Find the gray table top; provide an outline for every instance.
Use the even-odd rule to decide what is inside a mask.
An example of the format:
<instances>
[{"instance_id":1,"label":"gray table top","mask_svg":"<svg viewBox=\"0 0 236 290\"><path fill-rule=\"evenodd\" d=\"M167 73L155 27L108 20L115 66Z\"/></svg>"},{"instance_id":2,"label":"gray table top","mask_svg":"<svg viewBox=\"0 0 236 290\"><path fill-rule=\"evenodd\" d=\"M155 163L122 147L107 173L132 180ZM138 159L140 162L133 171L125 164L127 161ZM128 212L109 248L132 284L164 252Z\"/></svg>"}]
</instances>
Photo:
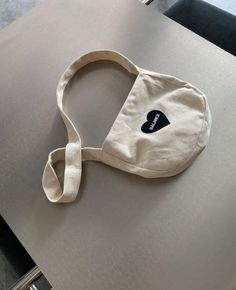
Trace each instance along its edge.
<instances>
[{"instance_id":1,"label":"gray table top","mask_svg":"<svg viewBox=\"0 0 236 290\"><path fill-rule=\"evenodd\" d=\"M236 112L235 91L236 59L232 56L158 13L151 10L134 0L125 1L115 0L86 1L78 0L50 0L2 31L0 35L0 110L1 130L0 147L1 151L0 182L1 201L0 212L51 283L57 289L108 290L112 289L149 290L212 290L233 289L236 275L236 182L236 139L235 120ZM41 177L48 153L66 143L66 133L56 106L55 89L59 78L65 67L75 58L87 51L100 48L108 48L120 51L141 67L179 77L196 85L207 94L213 117L212 134L208 146L189 169L177 177L158 180L149 180L128 174L99 163L89 162L84 163L81 193L81 200L68 205L56 205L48 202L41 187ZM134 79L119 68L108 63L98 63L88 67L79 74L71 85L66 100L66 106L80 132L86 145L99 146L109 129Z\"/></svg>"}]
</instances>

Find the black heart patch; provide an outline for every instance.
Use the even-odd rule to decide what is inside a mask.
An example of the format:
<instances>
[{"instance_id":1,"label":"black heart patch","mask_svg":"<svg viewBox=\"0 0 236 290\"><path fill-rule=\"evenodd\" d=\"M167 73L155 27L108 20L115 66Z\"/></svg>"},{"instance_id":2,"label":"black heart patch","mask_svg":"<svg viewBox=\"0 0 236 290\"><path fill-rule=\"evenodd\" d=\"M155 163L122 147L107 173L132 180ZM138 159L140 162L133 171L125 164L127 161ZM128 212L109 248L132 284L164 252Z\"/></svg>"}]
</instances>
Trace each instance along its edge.
<instances>
[{"instance_id":1,"label":"black heart patch","mask_svg":"<svg viewBox=\"0 0 236 290\"><path fill-rule=\"evenodd\" d=\"M147 133L152 133L157 131L169 125L170 123L165 114L158 110L151 110L147 115L147 121L143 124L141 128L142 132Z\"/></svg>"}]
</instances>

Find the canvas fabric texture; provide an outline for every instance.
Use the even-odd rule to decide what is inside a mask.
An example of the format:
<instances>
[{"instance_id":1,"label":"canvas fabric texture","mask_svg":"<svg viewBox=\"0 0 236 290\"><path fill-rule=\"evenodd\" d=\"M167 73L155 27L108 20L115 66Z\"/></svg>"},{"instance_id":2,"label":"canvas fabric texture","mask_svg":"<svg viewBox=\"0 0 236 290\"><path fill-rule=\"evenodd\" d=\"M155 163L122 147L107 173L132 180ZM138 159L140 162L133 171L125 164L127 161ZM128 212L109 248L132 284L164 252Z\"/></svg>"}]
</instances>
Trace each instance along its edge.
<instances>
[{"instance_id":1,"label":"canvas fabric texture","mask_svg":"<svg viewBox=\"0 0 236 290\"><path fill-rule=\"evenodd\" d=\"M209 138L211 125L211 116L209 107L206 97L201 91L191 84L174 77L150 71L140 68L123 55L111 50L100 50L87 53L68 66L59 81L57 89L57 104L67 130L68 138L68 144L63 148L56 149L50 153L44 171L42 181L43 188L49 201L57 203L73 202L78 195L82 173L82 162L88 160L99 161L121 170L147 178L169 177L178 174L187 168L206 145ZM69 117L63 110L63 99L66 86L79 69L92 62L106 60L117 63L137 77L116 119L103 143L101 148L86 147L82 148L80 136ZM53 166L57 161L65 160L64 184L62 188Z\"/></svg>"}]
</instances>

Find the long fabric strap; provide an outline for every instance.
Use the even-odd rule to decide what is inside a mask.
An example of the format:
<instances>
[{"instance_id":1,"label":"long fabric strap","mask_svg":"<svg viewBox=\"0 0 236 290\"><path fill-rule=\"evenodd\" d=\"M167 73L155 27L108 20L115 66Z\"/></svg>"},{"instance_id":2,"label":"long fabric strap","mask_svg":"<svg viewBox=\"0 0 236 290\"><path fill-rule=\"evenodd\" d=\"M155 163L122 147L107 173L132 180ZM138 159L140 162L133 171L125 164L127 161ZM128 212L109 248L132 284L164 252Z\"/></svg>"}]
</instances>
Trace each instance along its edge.
<instances>
[{"instance_id":1,"label":"long fabric strap","mask_svg":"<svg viewBox=\"0 0 236 290\"><path fill-rule=\"evenodd\" d=\"M42 181L43 188L49 201L56 203L65 203L74 201L78 193L81 181L82 161L87 159L99 160L102 150L99 148L83 148L84 156L82 156L81 140L78 132L70 119L65 113L63 109L63 99L66 86L79 69L92 62L103 60L107 60L115 62L119 64L128 71L138 76L139 71L138 67L131 62L131 61L121 54L117 52L109 50L100 50L88 53L79 58L70 65L68 67L60 78L57 88L57 104L66 127L68 136L68 144L63 148L58 148L50 153L44 171ZM63 190L53 166L57 161L65 161L64 183Z\"/></svg>"}]
</instances>

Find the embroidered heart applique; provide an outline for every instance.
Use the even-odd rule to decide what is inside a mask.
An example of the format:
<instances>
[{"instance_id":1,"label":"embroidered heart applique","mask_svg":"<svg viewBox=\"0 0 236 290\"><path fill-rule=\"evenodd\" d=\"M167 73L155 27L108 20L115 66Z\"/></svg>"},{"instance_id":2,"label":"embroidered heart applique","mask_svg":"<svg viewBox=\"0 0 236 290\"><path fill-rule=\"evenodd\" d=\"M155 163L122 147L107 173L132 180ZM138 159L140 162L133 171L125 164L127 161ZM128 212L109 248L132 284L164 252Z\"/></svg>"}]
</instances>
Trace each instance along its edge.
<instances>
[{"instance_id":1,"label":"embroidered heart applique","mask_svg":"<svg viewBox=\"0 0 236 290\"><path fill-rule=\"evenodd\" d=\"M151 110L147 115L147 121L143 124L141 128L142 132L147 133L153 133L169 125L170 123L168 119L165 114L158 110Z\"/></svg>"}]
</instances>

